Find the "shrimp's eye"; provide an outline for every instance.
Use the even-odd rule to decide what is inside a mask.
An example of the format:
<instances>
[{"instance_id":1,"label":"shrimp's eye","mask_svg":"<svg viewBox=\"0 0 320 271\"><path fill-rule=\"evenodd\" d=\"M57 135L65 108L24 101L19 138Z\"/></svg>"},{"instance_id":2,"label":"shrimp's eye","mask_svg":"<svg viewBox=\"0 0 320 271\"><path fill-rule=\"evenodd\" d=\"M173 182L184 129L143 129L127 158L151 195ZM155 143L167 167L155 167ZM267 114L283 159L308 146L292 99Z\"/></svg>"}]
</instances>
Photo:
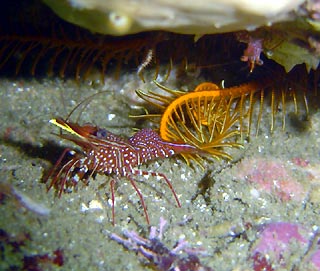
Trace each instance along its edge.
<instances>
[{"instance_id":1,"label":"shrimp's eye","mask_svg":"<svg viewBox=\"0 0 320 271\"><path fill-rule=\"evenodd\" d=\"M106 129L100 128L102 129L98 129L96 132L96 137L100 139L104 139L107 137L108 131Z\"/></svg>"}]
</instances>

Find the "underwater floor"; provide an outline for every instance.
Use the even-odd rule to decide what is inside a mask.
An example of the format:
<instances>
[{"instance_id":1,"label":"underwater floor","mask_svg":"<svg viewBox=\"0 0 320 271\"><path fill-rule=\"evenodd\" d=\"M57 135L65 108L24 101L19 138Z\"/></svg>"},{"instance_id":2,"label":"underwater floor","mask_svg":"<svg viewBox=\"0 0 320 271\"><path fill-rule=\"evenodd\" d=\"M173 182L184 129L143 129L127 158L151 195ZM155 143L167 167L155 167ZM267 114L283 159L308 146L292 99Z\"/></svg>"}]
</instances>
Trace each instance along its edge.
<instances>
[{"instance_id":1,"label":"underwater floor","mask_svg":"<svg viewBox=\"0 0 320 271\"><path fill-rule=\"evenodd\" d=\"M160 248L144 246L153 256L154 267L142 254L135 240L130 241L131 251L109 238L112 233L122 236L126 231L134 231L142 237L149 238L149 229L139 199L129 181L123 178L117 183L114 227L112 221L109 177L99 175L86 186L82 183L74 193L64 193L59 199L53 189L48 192L43 180L45 175L62 152L65 146L73 145L51 133L59 133L59 129L48 122L57 116L65 118L74 107L86 97L101 91L106 91L92 98L89 104L73 114L72 119L81 123L90 122L125 136L131 136L138 122L127 115L135 113L138 104L134 89L157 89L153 83L143 83L135 74L127 73L118 80L109 78L103 86L92 81L78 84L73 79L65 80L56 78L30 79L0 79L1 106L0 185L0 270L167 270L161 266L170 252ZM190 262L183 266L181 259L196 255L200 262L193 265L194 270L320 270L319 220L320 208L320 113L315 107L303 129L296 124L294 116L289 115L284 132L279 123L271 134L268 108L262 118L259 134L244 141L243 149L231 149L232 161L204 160L204 170L197 164L188 165L179 156L142 165L142 170L162 172L170 179L182 205L179 209L171 192L163 180L152 177L137 177L137 184L146 202L151 226L158 226L161 217L167 221L162 239L157 241L173 251L176 244L183 239L188 243L173 257L175 265L186 271L191 266ZM177 83L171 78L167 84L174 89Z\"/></svg>"}]
</instances>

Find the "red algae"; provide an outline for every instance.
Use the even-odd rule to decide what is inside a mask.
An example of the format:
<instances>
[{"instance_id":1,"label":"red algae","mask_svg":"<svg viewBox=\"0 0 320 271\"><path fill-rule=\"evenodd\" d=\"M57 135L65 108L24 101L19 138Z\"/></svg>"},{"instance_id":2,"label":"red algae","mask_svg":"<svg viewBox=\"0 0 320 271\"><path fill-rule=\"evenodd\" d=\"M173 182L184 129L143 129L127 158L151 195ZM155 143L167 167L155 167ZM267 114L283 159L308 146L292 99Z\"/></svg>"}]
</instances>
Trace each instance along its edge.
<instances>
[{"instance_id":1,"label":"red algae","mask_svg":"<svg viewBox=\"0 0 320 271\"><path fill-rule=\"evenodd\" d=\"M55 270L55 267L60 267L64 265L65 258L63 250L59 248L49 253L37 254L29 252L30 248L30 244L32 241L32 237L30 233L22 232L16 235L9 233L2 229L0 229L0 246L3 251L2 260L2 265L0 265L1 270L19 270L32 271ZM14 253L13 261L11 257L10 258L10 253Z\"/></svg>"}]
</instances>

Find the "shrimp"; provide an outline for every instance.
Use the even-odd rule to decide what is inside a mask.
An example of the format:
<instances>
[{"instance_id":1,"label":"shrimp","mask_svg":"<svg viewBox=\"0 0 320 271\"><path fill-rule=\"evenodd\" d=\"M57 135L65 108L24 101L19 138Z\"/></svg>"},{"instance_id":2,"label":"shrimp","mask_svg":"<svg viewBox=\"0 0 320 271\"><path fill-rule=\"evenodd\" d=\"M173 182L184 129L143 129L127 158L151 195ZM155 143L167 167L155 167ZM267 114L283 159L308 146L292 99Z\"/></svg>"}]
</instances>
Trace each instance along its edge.
<instances>
[{"instance_id":1,"label":"shrimp","mask_svg":"<svg viewBox=\"0 0 320 271\"><path fill-rule=\"evenodd\" d=\"M74 187L81 181L88 183L89 179L96 174L100 174L109 175L113 177L110 183L112 206L112 215L113 225L115 222L115 216L114 203L115 203L114 190L115 182L124 177L128 179L138 195L142 205L147 222L149 225L149 218L143 197L134 180L135 176L141 175L145 176L149 175L163 178L172 192L178 207L181 207L178 197L170 181L163 173L157 172L140 170L138 167L141 165L158 158L167 158L179 153L191 153L198 152L197 148L185 143L171 142L163 141L156 132L149 128L143 129L137 132L132 136L126 139L114 134L103 128L87 124L83 126L58 118L49 121L53 124L70 133L68 134L61 134L59 137L73 142L79 146L83 151L78 151L66 149L50 172L46 179L52 179L47 191L53 187L57 188L59 198L66 189ZM67 153L71 154L72 157L64 163L62 163Z\"/></svg>"}]
</instances>

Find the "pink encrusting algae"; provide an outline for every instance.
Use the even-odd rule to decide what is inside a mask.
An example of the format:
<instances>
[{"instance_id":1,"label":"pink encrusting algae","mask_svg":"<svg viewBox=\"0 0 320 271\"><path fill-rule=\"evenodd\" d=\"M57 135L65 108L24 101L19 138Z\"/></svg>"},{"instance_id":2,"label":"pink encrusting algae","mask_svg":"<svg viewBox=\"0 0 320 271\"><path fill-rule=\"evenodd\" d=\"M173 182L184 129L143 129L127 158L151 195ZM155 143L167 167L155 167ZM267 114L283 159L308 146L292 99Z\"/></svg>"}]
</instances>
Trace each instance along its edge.
<instances>
[{"instance_id":1,"label":"pink encrusting algae","mask_svg":"<svg viewBox=\"0 0 320 271\"><path fill-rule=\"evenodd\" d=\"M258 191L265 192L276 195L281 201L295 200L299 201L303 200L306 196L306 192L304 187L302 183L301 183L293 177L293 173L286 164L276 159L272 160L261 158L255 158L253 159L244 159L238 166L237 170L238 174L237 177L242 180L246 180L255 185Z\"/></svg>"},{"instance_id":2,"label":"pink encrusting algae","mask_svg":"<svg viewBox=\"0 0 320 271\"><path fill-rule=\"evenodd\" d=\"M311 261L313 264L315 268L318 268L315 270L320 270L320 244L318 244L318 249L311 257ZM319 241L320 243L320 240Z\"/></svg>"},{"instance_id":3,"label":"pink encrusting algae","mask_svg":"<svg viewBox=\"0 0 320 271\"><path fill-rule=\"evenodd\" d=\"M277 270L280 268L285 268L282 270L320 270L320 250L316 232L310 230L298 223L282 222L275 222L263 226L258 238L251 251L251 259L253 262L253 270L256 271L268 270L270 271ZM308 269L294 269L299 266ZM297 254L299 255L291 259L290 257ZM315 247L312 246L313 243L317 243ZM310 253L311 257L305 256Z\"/></svg>"}]
</instances>

